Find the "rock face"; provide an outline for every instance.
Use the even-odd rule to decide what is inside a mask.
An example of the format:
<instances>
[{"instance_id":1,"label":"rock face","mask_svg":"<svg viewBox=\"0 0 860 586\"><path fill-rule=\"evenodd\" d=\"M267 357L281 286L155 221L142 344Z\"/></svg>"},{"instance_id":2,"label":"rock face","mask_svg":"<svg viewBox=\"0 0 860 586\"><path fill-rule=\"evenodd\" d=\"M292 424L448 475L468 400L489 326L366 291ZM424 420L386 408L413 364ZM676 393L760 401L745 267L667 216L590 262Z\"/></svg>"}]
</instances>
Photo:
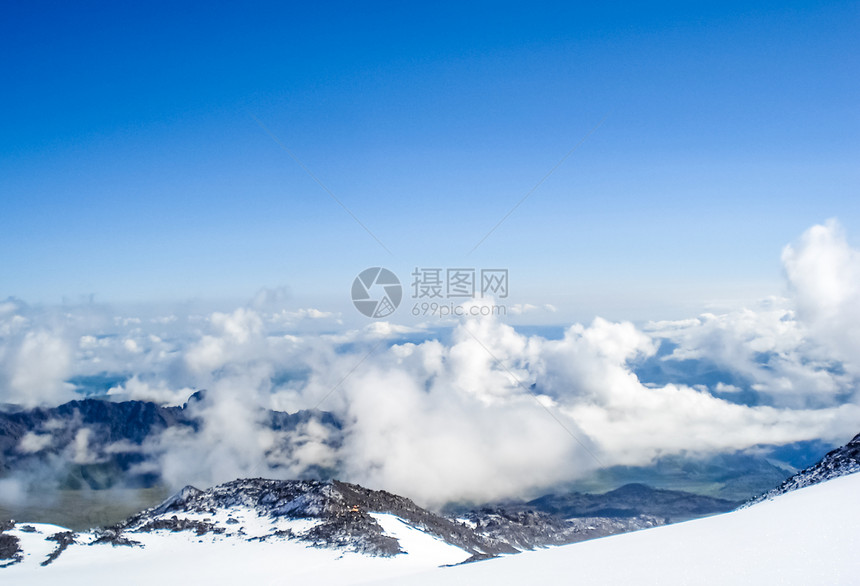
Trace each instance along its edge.
<instances>
[{"instance_id":1,"label":"rock face","mask_svg":"<svg viewBox=\"0 0 860 586\"><path fill-rule=\"evenodd\" d=\"M462 514L457 520L465 523L478 535L491 543L521 551L542 547L567 544L661 525L665 523L665 519L647 515L639 515L621 518L597 517L588 517L564 519L545 512L528 509L522 510L512 510L501 507L487 507Z\"/></svg>"},{"instance_id":2,"label":"rock face","mask_svg":"<svg viewBox=\"0 0 860 586\"><path fill-rule=\"evenodd\" d=\"M845 445L829 452L817 463L795 474L787 479L777 487L745 503L741 509L765 500L770 500L779 495L829 480L838 477L860 472L860 433Z\"/></svg>"},{"instance_id":3,"label":"rock face","mask_svg":"<svg viewBox=\"0 0 860 586\"><path fill-rule=\"evenodd\" d=\"M14 528L15 524L10 521L4 521L0 520L0 568L19 562L22 558L19 544L19 540L16 536L5 533L8 530Z\"/></svg>"},{"instance_id":4,"label":"rock face","mask_svg":"<svg viewBox=\"0 0 860 586\"><path fill-rule=\"evenodd\" d=\"M70 531L63 531L51 535L47 539L56 543L56 547L40 565L44 566L50 565L54 561L71 545L75 543L75 533Z\"/></svg>"}]
</instances>

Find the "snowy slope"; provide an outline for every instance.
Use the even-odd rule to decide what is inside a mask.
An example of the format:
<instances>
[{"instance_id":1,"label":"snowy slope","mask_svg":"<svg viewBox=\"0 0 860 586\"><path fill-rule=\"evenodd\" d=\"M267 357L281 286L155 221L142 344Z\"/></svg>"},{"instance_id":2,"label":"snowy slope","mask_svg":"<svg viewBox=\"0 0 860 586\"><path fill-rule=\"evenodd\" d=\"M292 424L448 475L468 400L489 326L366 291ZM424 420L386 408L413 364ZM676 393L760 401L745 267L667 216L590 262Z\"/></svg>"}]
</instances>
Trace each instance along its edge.
<instances>
[{"instance_id":1,"label":"snowy slope","mask_svg":"<svg viewBox=\"0 0 860 586\"><path fill-rule=\"evenodd\" d=\"M5 533L19 541L21 559L0 570L2 584L111 584L121 575L125 583L142 584L230 584L250 580L263 584L297 581L318 584L358 583L371 579L413 573L442 565L459 563L484 550L475 550L468 530L418 507L406 498L339 482L285 481L242 479L202 491L189 486L157 507L141 512L113 528L73 534L58 526L18 523ZM59 551L61 540L66 546Z\"/></svg>"},{"instance_id":2,"label":"snowy slope","mask_svg":"<svg viewBox=\"0 0 860 586\"><path fill-rule=\"evenodd\" d=\"M242 583L260 585L297 583L316 584L356 584L383 577L402 576L442 565L458 563L469 557L469 553L416 529L389 515L377 515L385 531L398 539L405 552L391 557L376 557L326 548L310 547L304 543L287 540L253 541L239 540L213 535L198 536L191 532L158 531L134 536L144 547L114 547L107 544L71 546L53 563L45 567L39 565L52 549L41 537L62 528L37 526L41 533L23 533L16 528L14 534L28 541L22 548L31 553L22 563L0 570L2 584L50 585L55 584L115 584L119 579L124 584L231 584Z\"/></svg>"},{"instance_id":3,"label":"snowy slope","mask_svg":"<svg viewBox=\"0 0 860 586\"><path fill-rule=\"evenodd\" d=\"M419 575L375 582L379 584L422 586L440 584L490 584L497 586L532 584L695 584L699 585L752 584L860 584L860 498L860 474L852 474L788 493L745 509L717 516L551 549L532 552L451 568L440 568Z\"/></svg>"},{"instance_id":4,"label":"snowy slope","mask_svg":"<svg viewBox=\"0 0 860 586\"><path fill-rule=\"evenodd\" d=\"M209 509L209 504L252 492L186 491L176 499L137 518L122 535L140 543L136 546L95 543L100 534L82 533L51 565L41 565L59 545L48 538L65 530L59 526L19 524L7 532L20 540L24 556L21 562L0 570L2 584L134 584L360 584L364 583L415 586L438 584L491 584L495 586L534 584L860 584L860 557L856 552L860 537L860 474L852 474L785 494L745 509L713 517L575 544L452 567L473 554L397 514L372 512L365 513L387 538L397 539L400 554L369 555L340 547L321 547L294 537L320 526L327 518L273 516L252 501L234 500L228 509ZM333 486L326 484L300 496L305 512L320 509L319 490L330 491ZM164 521L200 524L181 530L143 526ZM220 533L211 528L230 527ZM282 511L279 500L271 504Z\"/></svg>"}]
</instances>

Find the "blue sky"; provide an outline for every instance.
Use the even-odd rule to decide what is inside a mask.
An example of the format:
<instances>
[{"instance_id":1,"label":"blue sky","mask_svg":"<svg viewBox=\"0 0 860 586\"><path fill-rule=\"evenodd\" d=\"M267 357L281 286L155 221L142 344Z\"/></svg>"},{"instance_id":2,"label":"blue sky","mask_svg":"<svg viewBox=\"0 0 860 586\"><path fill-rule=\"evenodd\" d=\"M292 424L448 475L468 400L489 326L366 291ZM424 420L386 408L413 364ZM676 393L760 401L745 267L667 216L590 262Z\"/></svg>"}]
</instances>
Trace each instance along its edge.
<instances>
[{"instance_id":1,"label":"blue sky","mask_svg":"<svg viewBox=\"0 0 860 586\"><path fill-rule=\"evenodd\" d=\"M391 4L328 3L318 6L254 3L228 8L188 3L154 3L133 7L110 3L27 3L2 7L0 42L5 91L0 94L0 296L47 303L87 296L110 302L248 298L262 287L287 287L300 306L311 300L323 308L344 306L352 277L367 266L386 265L403 277L415 266L509 267L518 301L556 304L559 318L677 316L709 303L749 299L781 291L780 250L811 225L836 216L856 244L860 230L860 116L859 8L857 2L615 4L597 7L575 3L455 3L416 7ZM385 251L259 126L256 117L281 141L393 252ZM597 130L472 254L466 254L551 168L604 119Z\"/></svg>"}]
</instances>

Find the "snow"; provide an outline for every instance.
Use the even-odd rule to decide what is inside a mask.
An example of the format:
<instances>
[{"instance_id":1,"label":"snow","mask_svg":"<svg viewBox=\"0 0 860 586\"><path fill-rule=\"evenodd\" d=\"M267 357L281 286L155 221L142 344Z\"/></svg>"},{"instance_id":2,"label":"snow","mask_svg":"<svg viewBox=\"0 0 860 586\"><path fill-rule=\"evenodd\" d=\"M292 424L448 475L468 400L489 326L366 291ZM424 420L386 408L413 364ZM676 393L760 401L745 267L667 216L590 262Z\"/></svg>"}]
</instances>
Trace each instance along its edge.
<instances>
[{"instance_id":1,"label":"snow","mask_svg":"<svg viewBox=\"0 0 860 586\"><path fill-rule=\"evenodd\" d=\"M391 514L371 513L371 515L383 529L386 535L396 538L400 544L402 550L414 559L418 558L424 564L435 566L457 564L469 558L470 554L464 550L448 543L437 537L426 533L409 525L399 518Z\"/></svg>"},{"instance_id":2,"label":"snow","mask_svg":"<svg viewBox=\"0 0 860 586\"><path fill-rule=\"evenodd\" d=\"M687 522L555 548L450 568L443 568L391 581L381 580L376 583L409 586L488 584L502 586L538 583L553 584L697 584L701 585L750 584L860 584L860 557L856 554L860 539L860 474L854 474L786 494L744 510Z\"/></svg>"},{"instance_id":3,"label":"snow","mask_svg":"<svg viewBox=\"0 0 860 586\"><path fill-rule=\"evenodd\" d=\"M220 527L226 527L230 533L241 530L245 538L261 538L272 535L276 531L292 530L296 534L306 532L320 523L320 519L295 519L287 517L272 517L261 513L253 507L243 506L235 506L223 509L219 509L212 513L208 513L183 511L179 513L171 511L151 518L150 520L169 519L173 516L193 521L210 522ZM212 533L208 533L199 539L222 541L232 537ZM138 533L131 533L129 537L138 541ZM171 533L168 530L154 532L162 535ZM234 525L227 524L229 519L236 521Z\"/></svg>"},{"instance_id":4,"label":"snow","mask_svg":"<svg viewBox=\"0 0 860 586\"><path fill-rule=\"evenodd\" d=\"M21 562L11 567L25 568L29 569L38 568L48 555L58 547L56 542L45 540L49 536L68 530L59 526L40 523L27 523L18 525L5 533L19 538L19 547L23 552L23 558ZM21 528L27 526L32 527L36 532L21 531ZM5 577L6 573L0 573L0 575Z\"/></svg>"},{"instance_id":5,"label":"snow","mask_svg":"<svg viewBox=\"0 0 860 586\"><path fill-rule=\"evenodd\" d=\"M308 547L303 543L287 541L268 542L216 541L206 540L188 532L168 534L157 533L136 536L146 547L113 547L109 545L72 546L48 567L39 567L37 558L29 567L19 564L0 571L3 584L51 585L56 584L113 584L123 577L125 583L154 584L233 584L240 583L260 585L275 584L356 584L384 577L393 577L421 571L433 567L441 558L437 555L401 555L391 559L370 557L328 549ZM461 561L448 556L448 561Z\"/></svg>"},{"instance_id":6,"label":"snow","mask_svg":"<svg viewBox=\"0 0 860 586\"><path fill-rule=\"evenodd\" d=\"M127 582L145 584L221 584L250 583L263 585L303 583L324 585L357 584L381 578L407 575L445 564L459 563L469 557L469 553L410 526L397 517L387 514L373 514L386 533L398 539L405 553L389 558L373 557L331 549L311 547L306 543L283 539L247 540L272 533L273 521L250 508L234 507L213 514L183 513L183 518L224 522L230 517L238 520L247 535L243 538L208 533L199 537L193 531L173 532L166 530L127 534L145 547L112 546L105 544L71 546L54 562L45 568L39 565L56 547L56 543L44 540L50 535L65 530L61 527L33 524L39 533L22 533L20 524L10 533L22 539L22 547L27 555L22 563L0 570L3 584L53 585L58 583L95 585L115 583L120 576ZM316 524L317 520L297 519L279 519L274 522L276 528L304 531ZM78 535L78 542L89 543L93 538L89 534Z\"/></svg>"},{"instance_id":7,"label":"snow","mask_svg":"<svg viewBox=\"0 0 860 586\"><path fill-rule=\"evenodd\" d=\"M466 552L425 533L390 514L372 514L387 534L397 538L406 553L389 558L376 558L338 550L309 547L306 543L279 539L257 540L182 532L136 533L130 536L144 543L145 547L115 547L108 545L72 545L48 567L38 565L57 545L44 539L63 528L32 523L39 533L24 533L19 525L11 532L22 540L25 561L0 571L0 579L4 585L103 584L125 583L169 585L174 584L366 584L418 586L441 584L488 584L502 586L538 583L626 584L854 584L860 582L860 557L855 554L860 537L860 473L786 494L741 511L653 529L448 568L437 566L457 563L469 556ZM241 521L250 536L272 529L254 510L232 507L228 513Z\"/></svg>"}]
</instances>

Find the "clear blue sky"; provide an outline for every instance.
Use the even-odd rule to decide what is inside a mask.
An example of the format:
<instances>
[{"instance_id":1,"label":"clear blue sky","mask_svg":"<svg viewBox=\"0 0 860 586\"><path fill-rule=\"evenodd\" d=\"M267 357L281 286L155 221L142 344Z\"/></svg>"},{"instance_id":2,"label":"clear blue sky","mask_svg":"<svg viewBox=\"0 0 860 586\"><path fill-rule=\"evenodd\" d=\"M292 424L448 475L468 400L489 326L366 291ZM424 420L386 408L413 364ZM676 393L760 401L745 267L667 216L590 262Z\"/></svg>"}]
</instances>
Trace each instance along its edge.
<instances>
[{"instance_id":1,"label":"clear blue sky","mask_svg":"<svg viewBox=\"0 0 860 586\"><path fill-rule=\"evenodd\" d=\"M244 3L231 8L182 2L110 3L6 2L0 9L0 207L0 294L42 303L91 294L106 302L248 297L261 287L287 286L299 300L341 303L353 276L366 266L389 265L402 275L415 266L509 266L522 301L555 303L566 314L641 312L685 303L780 292L780 249L812 224L837 216L856 244L860 226L860 3L621 3L400 3ZM394 253L389 255L259 127L256 116ZM605 122L470 256L473 245L605 116Z\"/></svg>"}]
</instances>

